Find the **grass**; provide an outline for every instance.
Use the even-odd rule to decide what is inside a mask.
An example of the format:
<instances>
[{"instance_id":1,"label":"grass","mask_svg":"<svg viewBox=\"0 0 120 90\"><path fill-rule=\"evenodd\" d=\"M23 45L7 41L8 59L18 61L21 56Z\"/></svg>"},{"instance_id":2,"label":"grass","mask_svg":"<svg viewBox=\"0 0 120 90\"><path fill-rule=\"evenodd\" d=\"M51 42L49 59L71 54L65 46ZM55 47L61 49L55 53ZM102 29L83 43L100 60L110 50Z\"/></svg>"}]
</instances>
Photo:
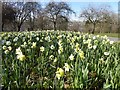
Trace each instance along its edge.
<instances>
[{"instance_id":1,"label":"grass","mask_svg":"<svg viewBox=\"0 0 120 90\"><path fill-rule=\"evenodd\" d=\"M99 35L102 36L107 35L109 37L114 37L118 38L119 37L118 33L95 33L95 35Z\"/></svg>"}]
</instances>

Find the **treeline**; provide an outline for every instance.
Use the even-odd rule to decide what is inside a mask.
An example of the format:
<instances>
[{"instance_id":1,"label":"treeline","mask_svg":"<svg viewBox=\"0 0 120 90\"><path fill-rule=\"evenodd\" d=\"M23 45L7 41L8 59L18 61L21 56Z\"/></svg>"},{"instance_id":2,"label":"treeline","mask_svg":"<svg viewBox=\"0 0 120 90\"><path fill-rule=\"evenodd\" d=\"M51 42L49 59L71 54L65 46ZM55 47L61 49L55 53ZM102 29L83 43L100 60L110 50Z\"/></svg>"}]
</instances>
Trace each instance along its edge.
<instances>
[{"instance_id":1,"label":"treeline","mask_svg":"<svg viewBox=\"0 0 120 90\"><path fill-rule=\"evenodd\" d=\"M97 8L88 6L89 7L83 10L82 11L79 16L80 16L79 20L75 21L72 21L70 16L73 14L75 15L76 14L69 5L65 2L48 2L44 8L42 8L42 4L38 2L2 2L2 31L25 31L46 30L66 30L77 31L93 33L98 32L98 33L107 32L118 32L118 25L117 14L113 13L115 12L110 11L108 7L101 7L101 6ZM81 22L81 18L83 19Z\"/></svg>"}]
</instances>

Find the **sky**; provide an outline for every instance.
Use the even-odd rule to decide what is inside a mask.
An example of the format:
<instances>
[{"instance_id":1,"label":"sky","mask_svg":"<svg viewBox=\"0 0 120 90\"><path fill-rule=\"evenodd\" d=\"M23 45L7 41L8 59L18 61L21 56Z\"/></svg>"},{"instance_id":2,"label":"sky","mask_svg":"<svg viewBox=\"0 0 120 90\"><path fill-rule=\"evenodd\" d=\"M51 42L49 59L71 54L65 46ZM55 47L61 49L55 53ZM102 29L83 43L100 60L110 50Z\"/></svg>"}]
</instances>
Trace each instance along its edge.
<instances>
[{"instance_id":1,"label":"sky","mask_svg":"<svg viewBox=\"0 0 120 90\"><path fill-rule=\"evenodd\" d=\"M72 10L76 12L76 16L74 15L72 15L70 16L71 20L79 20L80 19L79 16L81 12L84 8L86 8L90 5L96 7L105 5L109 5L111 7L109 9L113 11L114 13L118 13L118 1L119 3L119 7L120 5L120 1L118 0L3 0L6 1L11 1L9 2L14 1L27 1L31 2L29 1L36 2L34 1L39 2L42 4L43 8L46 4L47 3L51 1L59 2L62 1L67 2L70 6Z\"/></svg>"},{"instance_id":2,"label":"sky","mask_svg":"<svg viewBox=\"0 0 120 90\"><path fill-rule=\"evenodd\" d=\"M79 18L79 16L81 12L83 9L88 7L89 6L97 7L106 5L111 7L108 9L114 12L114 13L118 13L118 2L68 2L68 3L72 9L76 12L76 18L73 14L71 17L72 20L78 20Z\"/></svg>"},{"instance_id":3,"label":"sky","mask_svg":"<svg viewBox=\"0 0 120 90\"><path fill-rule=\"evenodd\" d=\"M87 1L85 2L85 0L84 0L84 2L83 1L80 1L79 2L77 1L75 2L75 1L67 2L68 5L69 5L71 8L76 13L76 16L74 14L70 16L70 20L76 20L76 21L79 21L81 19L82 22L82 18L79 18L79 15L80 15L81 11L85 8L87 8L89 5L94 7L104 6L105 5L105 6L110 6L109 10L113 11L114 13L118 13L118 2L114 0L112 2L110 2L106 0L106 2L89 2ZM42 5L43 5L43 7L47 4L46 2L41 2ZM54 0L55 2L56 0ZM50 0L51 1L51 0ZM52 1L53 1L53 0ZM95 0L94 0L95 1ZM99 0L100 1L100 0ZM105 1L105 0L104 0Z\"/></svg>"}]
</instances>

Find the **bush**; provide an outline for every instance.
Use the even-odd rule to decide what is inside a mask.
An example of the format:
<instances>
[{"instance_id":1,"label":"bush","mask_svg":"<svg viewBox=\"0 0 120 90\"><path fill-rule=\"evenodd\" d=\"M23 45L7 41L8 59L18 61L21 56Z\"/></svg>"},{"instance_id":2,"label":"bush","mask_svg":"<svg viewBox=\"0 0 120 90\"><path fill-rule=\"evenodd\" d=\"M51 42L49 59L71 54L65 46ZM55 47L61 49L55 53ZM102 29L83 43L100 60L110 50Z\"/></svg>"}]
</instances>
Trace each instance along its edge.
<instances>
[{"instance_id":1,"label":"bush","mask_svg":"<svg viewBox=\"0 0 120 90\"><path fill-rule=\"evenodd\" d=\"M2 80L4 88L38 88L36 89L43 88L75 88L86 89L86 90L90 89L94 90L103 89L101 88L107 89L120 88L120 57L119 59L120 53L120 45L108 40L106 36L103 37L90 35L86 34L81 34L78 32L74 32L54 31L43 31L39 32L22 32L16 33L18 32L10 33L3 33L2 36L2 53L3 73Z\"/></svg>"}]
</instances>

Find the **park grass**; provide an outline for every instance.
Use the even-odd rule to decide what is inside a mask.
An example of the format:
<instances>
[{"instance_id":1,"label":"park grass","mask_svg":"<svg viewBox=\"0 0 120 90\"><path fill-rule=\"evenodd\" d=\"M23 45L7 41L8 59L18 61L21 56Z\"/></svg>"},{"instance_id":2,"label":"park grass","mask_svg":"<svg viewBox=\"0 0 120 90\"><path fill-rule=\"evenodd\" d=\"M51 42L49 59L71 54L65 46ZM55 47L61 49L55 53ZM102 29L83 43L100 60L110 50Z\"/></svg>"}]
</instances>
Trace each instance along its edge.
<instances>
[{"instance_id":1,"label":"park grass","mask_svg":"<svg viewBox=\"0 0 120 90\"><path fill-rule=\"evenodd\" d=\"M110 37L120 38L119 35L119 33L95 33L95 35L105 36L106 34L109 38Z\"/></svg>"}]
</instances>

